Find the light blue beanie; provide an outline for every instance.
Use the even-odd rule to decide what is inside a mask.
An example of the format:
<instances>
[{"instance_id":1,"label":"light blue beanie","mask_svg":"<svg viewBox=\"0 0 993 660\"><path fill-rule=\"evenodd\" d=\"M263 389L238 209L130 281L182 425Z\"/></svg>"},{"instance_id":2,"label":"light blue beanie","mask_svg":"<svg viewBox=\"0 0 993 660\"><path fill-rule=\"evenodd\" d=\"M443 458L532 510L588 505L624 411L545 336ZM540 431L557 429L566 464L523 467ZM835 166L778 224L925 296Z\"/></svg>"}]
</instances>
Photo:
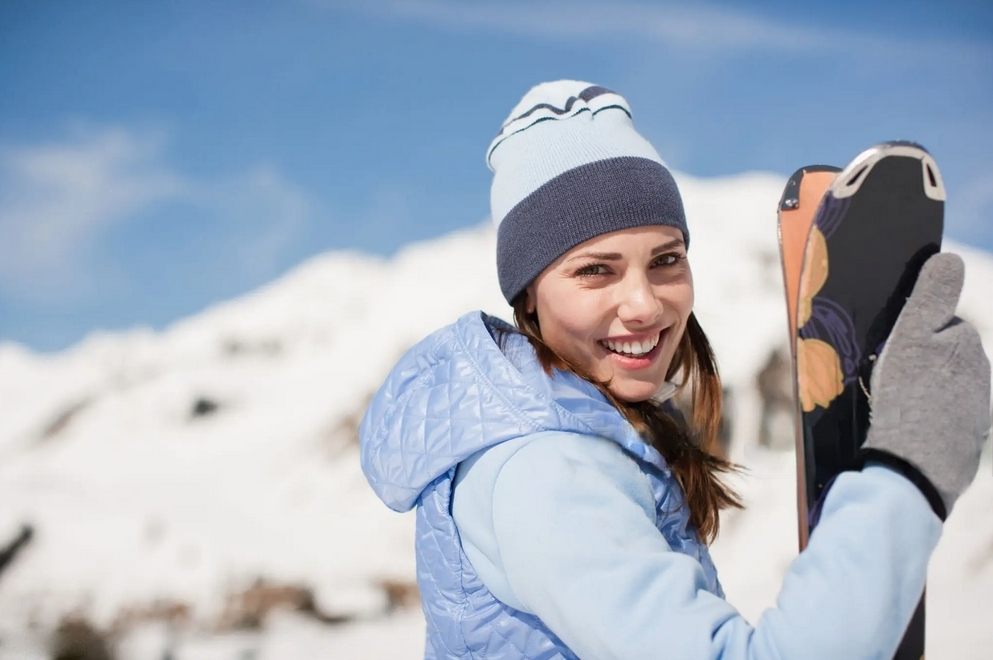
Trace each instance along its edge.
<instances>
[{"instance_id":1,"label":"light blue beanie","mask_svg":"<svg viewBox=\"0 0 993 660\"><path fill-rule=\"evenodd\" d=\"M494 174L491 190L491 215L498 232L497 258L500 286L505 297L511 303L545 268L570 249L596 236L627 228L649 225L671 226L680 229L688 246L689 237L683 206L675 181L652 145L634 129L629 106L623 97L602 87L579 81L563 80L538 85L530 90L513 110L487 151L487 163Z\"/></svg>"}]
</instances>

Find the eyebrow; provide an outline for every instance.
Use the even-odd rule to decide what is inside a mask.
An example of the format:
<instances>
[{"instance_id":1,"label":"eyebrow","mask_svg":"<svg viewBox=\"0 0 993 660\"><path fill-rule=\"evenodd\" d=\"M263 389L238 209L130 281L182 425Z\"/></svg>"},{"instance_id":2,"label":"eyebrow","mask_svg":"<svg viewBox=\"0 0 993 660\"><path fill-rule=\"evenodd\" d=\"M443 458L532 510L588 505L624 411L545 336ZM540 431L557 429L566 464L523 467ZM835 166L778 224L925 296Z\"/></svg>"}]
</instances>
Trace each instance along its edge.
<instances>
[{"instance_id":1,"label":"eyebrow","mask_svg":"<svg viewBox=\"0 0 993 660\"><path fill-rule=\"evenodd\" d=\"M651 256L656 256L662 252L684 246L684 240L681 238L677 238L654 248L651 253Z\"/></svg>"},{"instance_id":2,"label":"eyebrow","mask_svg":"<svg viewBox=\"0 0 993 660\"><path fill-rule=\"evenodd\" d=\"M567 260L567 262L582 259L590 259L600 261L620 261L624 256L615 252L596 252L590 251L575 255ZM677 238L656 247L651 251L651 256L654 257L661 253L684 245L683 239Z\"/></svg>"}]
</instances>

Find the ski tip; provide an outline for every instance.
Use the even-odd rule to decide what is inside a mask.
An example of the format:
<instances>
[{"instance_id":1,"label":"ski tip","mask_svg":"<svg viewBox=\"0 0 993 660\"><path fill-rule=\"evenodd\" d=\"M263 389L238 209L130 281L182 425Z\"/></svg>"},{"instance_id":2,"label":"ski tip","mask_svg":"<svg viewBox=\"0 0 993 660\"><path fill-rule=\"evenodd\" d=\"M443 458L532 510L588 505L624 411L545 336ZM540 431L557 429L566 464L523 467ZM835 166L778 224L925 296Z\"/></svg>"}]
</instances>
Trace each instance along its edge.
<instances>
[{"instance_id":1,"label":"ski tip","mask_svg":"<svg viewBox=\"0 0 993 660\"><path fill-rule=\"evenodd\" d=\"M817 164L803 167L797 170L788 179L778 206L780 212L796 210L799 206L799 193L803 178L807 173L822 172L840 172L841 168L828 165Z\"/></svg>"},{"instance_id":2,"label":"ski tip","mask_svg":"<svg viewBox=\"0 0 993 660\"><path fill-rule=\"evenodd\" d=\"M875 146L884 147L909 147L917 149L925 153L929 153L925 147L915 141L907 140L894 140L881 143Z\"/></svg>"},{"instance_id":3,"label":"ski tip","mask_svg":"<svg viewBox=\"0 0 993 660\"><path fill-rule=\"evenodd\" d=\"M895 140L877 144L859 154L837 177L829 190L829 194L838 199L850 197L858 191L874 166L885 158L894 157L912 158L921 161L922 189L929 199L942 202L946 201L946 191L936 161L926 149L918 143L906 140Z\"/></svg>"}]
</instances>

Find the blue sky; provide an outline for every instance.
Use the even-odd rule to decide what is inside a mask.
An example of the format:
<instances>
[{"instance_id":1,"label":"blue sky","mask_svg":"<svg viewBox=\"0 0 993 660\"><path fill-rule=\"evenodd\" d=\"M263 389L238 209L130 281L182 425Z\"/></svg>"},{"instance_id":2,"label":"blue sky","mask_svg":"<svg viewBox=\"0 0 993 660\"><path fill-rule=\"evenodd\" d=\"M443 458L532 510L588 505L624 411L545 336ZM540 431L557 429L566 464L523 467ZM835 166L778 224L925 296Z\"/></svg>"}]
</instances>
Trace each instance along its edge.
<instances>
[{"instance_id":1,"label":"blue sky","mask_svg":"<svg viewBox=\"0 0 993 660\"><path fill-rule=\"evenodd\" d=\"M311 255L335 248L390 254L406 243L482 222L488 214L489 174L483 152L509 110L532 84L563 77L592 81L622 93L633 106L635 122L673 168L693 175L717 176L758 169L785 174L814 161L842 165L874 142L903 137L921 142L936 156L949 190L947 235L993 251L993 3L957 1L699 2L406 0L241 2L64 2L8 0L0 5L0 336L45 351L64 348L96 328L158 327L270 280Z\"/></svg>"}]
</instances>

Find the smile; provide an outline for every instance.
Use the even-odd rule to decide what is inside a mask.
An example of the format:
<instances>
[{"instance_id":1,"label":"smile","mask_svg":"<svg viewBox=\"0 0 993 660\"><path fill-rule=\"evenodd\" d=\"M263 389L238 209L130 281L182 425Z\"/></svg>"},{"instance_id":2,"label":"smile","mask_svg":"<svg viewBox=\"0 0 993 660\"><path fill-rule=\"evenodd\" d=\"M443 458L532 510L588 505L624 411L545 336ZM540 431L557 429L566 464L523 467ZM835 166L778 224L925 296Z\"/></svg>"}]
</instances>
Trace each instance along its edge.
<instances>
[{"instance_id":1,"label":"smile","mask_svg":"<svg viewBox=\"0 0 993 660\"><path fill-rule=\"evenodd\" d=\"M609 351L616 354L629 357L644 357L654 350L660 341L662 332L639 341L623 340L625 341L601 340L598 342Z\"/></svg>"}]
</instances>

